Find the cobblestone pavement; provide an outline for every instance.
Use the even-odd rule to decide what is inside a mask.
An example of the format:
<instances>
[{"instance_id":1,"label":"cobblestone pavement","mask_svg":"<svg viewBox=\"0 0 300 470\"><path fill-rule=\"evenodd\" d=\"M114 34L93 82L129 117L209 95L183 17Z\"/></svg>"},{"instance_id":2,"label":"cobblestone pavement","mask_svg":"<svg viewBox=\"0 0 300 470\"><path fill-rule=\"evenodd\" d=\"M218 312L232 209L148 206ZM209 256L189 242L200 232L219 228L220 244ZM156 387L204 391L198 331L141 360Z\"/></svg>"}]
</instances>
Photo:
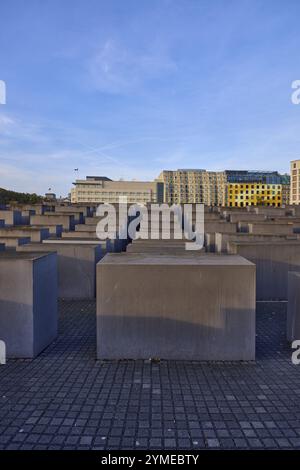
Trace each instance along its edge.
<instances>
[{"instance_id":1,"label":"cobblestone pavement","mask_svg":"<svg viewBox=\"0 0 300 470\"><path fill-rule=\"evenodd\" d=\"M60 302L60 333L58 339L35 360L9 360L7 366L0 366L0 449L135 449L268 448L300 448L300 367L291 363L291 349L285 340L286 303L259 303L257 309L257 363L204 363L172 361L153 363L138 361L101 362L95 360L95 302Z\"/></svg>"}]
</instances>

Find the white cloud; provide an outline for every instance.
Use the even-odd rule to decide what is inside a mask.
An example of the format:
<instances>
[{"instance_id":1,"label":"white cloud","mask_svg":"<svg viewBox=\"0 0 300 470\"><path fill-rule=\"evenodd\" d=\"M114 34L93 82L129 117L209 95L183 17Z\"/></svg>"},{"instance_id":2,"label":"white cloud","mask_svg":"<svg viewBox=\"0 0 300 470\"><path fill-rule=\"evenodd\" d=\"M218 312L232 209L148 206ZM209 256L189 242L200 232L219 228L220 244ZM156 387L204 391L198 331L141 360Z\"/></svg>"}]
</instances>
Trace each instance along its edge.
<instances>
[{"instance_id":1,"label":"white cloud","mask_svg":"<svg viewBox=\"0 0 300 470\"><path fill-rule=\"evenodd\" d=\"M88 62L88 69L89 79L93 87L100 91L113 94L129 93L133 92L142 85L144 81L158 78L164 74L176 71L176 64L167 54L159 50L153 50L141 53L141 52L131 50L123 46L112 40L107 40L91 58Z\"/></svg>"}]
</instances>

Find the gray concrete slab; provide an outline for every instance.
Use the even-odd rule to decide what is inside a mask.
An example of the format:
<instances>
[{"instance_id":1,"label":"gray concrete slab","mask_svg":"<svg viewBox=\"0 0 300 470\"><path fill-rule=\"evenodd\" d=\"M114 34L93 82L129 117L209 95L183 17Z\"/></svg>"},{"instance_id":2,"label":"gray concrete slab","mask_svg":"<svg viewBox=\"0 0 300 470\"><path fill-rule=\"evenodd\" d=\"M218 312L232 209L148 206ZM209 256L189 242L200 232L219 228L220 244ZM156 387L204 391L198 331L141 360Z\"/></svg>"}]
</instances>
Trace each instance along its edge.
<instances>
[{"instance_id":1,"label":"gray concrete slab","mask_svg":"<svg viewBox=\"0 0 300 470\"><path fill-rule=\"evenodd\" d=\"M265 222L263 223L248 223L248 232L254 234L259 234L282 235L286 235L295 233L293 231L294 227L293 223L281 223Z\"/></svg>"},{"instance_id":2,"label":"gray concrete slab","mask_svg":"<svg viewBox=\"0 0 300 470\"><path fill-rule=\"evenodd\" d=\"M300 241L290 240L275 242L262 242L258 241L254 242L228 242L228 250L230 254L237 254L244 257L256 265L256 282L257 300L287 300L288 294L288 271L300 271Z\"/></svg>"},{"instance_id":3,"label":"gray concrete slab","mask_svg":"<svg viewBox=\"0 0 300 470\"><path fill-rule=\"evenodd\" d=\"M147 359L152 358L206 360L253 360L255 356L255 265L238 256L219 256L215 255L191 256L180 256L144 254L108 254L97 264L97 355L99 359Z\"/></svg>"},{"instance_id":4,"label":"gray concrete slab","mask_svg":"<svg viewBox=\"0 0 300 470\"><path fill-rule=\"evenodd\" d=\"M75 224L74 216L72 215L63 215L57 214L53 213L49 213L46 215L37 215L31 216L31 224L34 225L53 226L62 225L64 230L74 230Z\"/></svg>"},{"instance_id":5,"label":"gray concrete slab","mask_svg":"<svg viewBox=\"0 0 300 470\"><path fill-rule=\"evenodd\" d=\"M26 253L6 252L0 254L0 339L6 343L7 357L26 358L35 357L53 341L57 335L57 258L55 253Z\"/></svg>"},{"instance_id":6,"label":"gray concrete slab","mask_svg":"<svg viewBox=\"0 0 300 470\"><path fill-rule=\"evenodd\" d=\"M43 227L23 226L16 226L14 227L8 227L0 228L0 238L9 236L24 237L30 237L32 242L40 242L50 236L49 230Z\"/></svg>"},{"instance_id":7,"label":"gray concrete slab","mask_svg":"<svg viewBox=\"0 0 300 470\"><path fill-rule=\"evenodd\" d=\"M26 252L30 251L43 252L56 252L58 257L58 294L59 298L70 299L91 299L95 298L96 286L96 264L105 253L98 244L59 243L60 242L24 245L16 249L20 252Z\"/></svg>"},{"instance_id":8,"label":"gray concrete slab","mask_svg":"<svg viewBox=\"0 0 300 470\"><path fill-rule=\"evenodd\" d=\"M236 241L237 242L241 241L244 242L250 242L263 241L268 242L290 240L292 239L297 240L299 236L297 234L291 235L271 235L265 234L259 235L247 233L240 232L240 233L233 234L215 233L215 253L228 253L228 243Z\"/></svg>"},{"instance_id":9,"label":"gray concrete slab","mask_svg":"<svg viewBox=\"0 0 300 470\"><path fill-rule=\"evenodd\" d=\"M300 272L288 272L288 298L287 321L287 340L291 342L295 340L300 340Z\"/></svg>"},{"instance_id":10,"label":"gray concrete slab","mask_svg":"<svg viewBox=\"0 0 300 470\"><path fill-rule=\"evenodd\" d=\"M22 214L20 210L0 210L0 220L4 220L6 226L9 225L21 225L22 223Z\"/></svg>"},{"instance_id":11,"label":"gray concrete slab","mask_svg":"<svg viewBox=\"0 0 300 470\"><path fill-rule=\"evenodd\" d=\"M30 243L31 241L30 237L14 236L1 236L0 241L0 242L5 244L6 248L15 248L18 246L19 246Z\"/></svg>"}]
</instances>

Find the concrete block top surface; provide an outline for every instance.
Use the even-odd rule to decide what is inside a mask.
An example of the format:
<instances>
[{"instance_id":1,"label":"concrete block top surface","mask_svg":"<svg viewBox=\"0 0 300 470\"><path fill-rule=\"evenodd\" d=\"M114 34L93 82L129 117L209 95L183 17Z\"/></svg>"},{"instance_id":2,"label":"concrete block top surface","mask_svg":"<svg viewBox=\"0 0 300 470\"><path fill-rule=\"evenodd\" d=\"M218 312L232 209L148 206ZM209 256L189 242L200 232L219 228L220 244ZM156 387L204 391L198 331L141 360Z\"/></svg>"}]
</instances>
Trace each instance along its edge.
<instances>
[{"instance_id":1,"label":"concrete block top surface","mask_svg":"<svg viewBox=\"0 0 300 470\"><path fill-rule=\"evenodd\" d=\"M40 253L42 252L36 252L32 251L28 252L5 251L0 253L0 261L13 260L17 261L20 260L26 260L33 261L37 259L42 258L49 255L53 255L53 253L51 252L46 252Z\"/></svg>"},{"instance_id":2,"label":"concrete block top surface","mask_svg":"<svg viewBox=\"0 0 300 470\"><path fill-rule=\"evenodd\" d=\"M180 265L209 266L254 266L253 263L238 255L203 254L201 257L182 254L178 255L164 254L155 255L157 254L137 253L110 253L105 255L103 259L97 264L123 265Z\"/></svg>"},{"instance_id":3,"label":"concrete block top surface","mask_svg":"<svg viewBox=\"0 0 300 470\"><path fill-rule=\"evenodd\" d=\"M48 245L49 244L57 244L78 245L80 244L92 246L97 246L102 244L105 245L106 243L105 241L101 241L97 242L97 240L91 239L83 239L77 238L79 239L69 238L61 238L57 239L49 239L43 240L43 243Z\"/></svg>"},{"instance_id":4,"label":"concrete block top surface","mask_svg":"<svg viewBox=\"0 0 300 470\"><path fill-rule=\"evenodd\" d=\"M279 245L286 246L300 246L300 241L298 238L280 237L278 235L278 240L273 240L275 239L270 240L266 239L267 240L239 240L229 241L230 245L237 245L248 246L246 245L253 246L251 245L260 246L269 246L273 245L275 246ZM273 235L277 237L276 233Z\"/></svg>"}]
</instances>

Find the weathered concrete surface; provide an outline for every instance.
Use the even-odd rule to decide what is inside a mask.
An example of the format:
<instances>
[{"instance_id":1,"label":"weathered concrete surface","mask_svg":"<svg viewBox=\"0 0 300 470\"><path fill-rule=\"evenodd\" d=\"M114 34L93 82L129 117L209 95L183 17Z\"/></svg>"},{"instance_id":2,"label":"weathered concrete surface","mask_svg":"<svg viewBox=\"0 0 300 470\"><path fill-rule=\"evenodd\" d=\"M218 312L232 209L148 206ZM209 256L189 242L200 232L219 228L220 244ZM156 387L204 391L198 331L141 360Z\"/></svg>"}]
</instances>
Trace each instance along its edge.
<instances>
[{"instance_id":1,"label":"weathered concrete surface","mask_svg":"<svg viewBox=\"0 0 300 470\"><path fill-rule=\"evenodd\" d=\"M190 256L153 255L143 254L108 254L97 264L97 355L99 359L147 359L152 358L202 360L253 360L255 356L255 265L238 256L220 256L216 255Z\"/></svg>"},{"instance_id":2,"label":"weathered concrete surface","mask_svg":"<svg viewBox=\"0 0 300 470\"><path fill-rule=\"evenodd\" d=\"M48 229L49 231L50 236L61 237L63 232L63 226L61 225L48 225L50 226L44 225L40 225L40 226ZM39 226L38 224L37 227Z\"/></svg>"},{"instance_id":3,"label":"weathered concrete surface","mask_svg":"<svg viewBox=\"0 0 300 470\"><path fill-rule=\"evenodd\" d=\"M56 243L77 244L98 245L100 246L103 253L104 254L110 252L115 252L115 245L114 240L108 240L110 239L105 240L80 238L66 237L59 239L52 239L44 240L43 243Z\"/></svg>"},{"instance_id":4,"label":"weathered concrete surface","mask_svg":"<svg viewBox=\"0 0 300 470\"><path fill-rule=\"evenodd\" d=\"M294 226L293 223L279 223L265 222L263 223L249 223L248 226L248 232L254 234L264 234L279 235L283 235L294 234L293 230Z\"/></svg>"},{"instance_id":5,"label":"weathered concrete surface","mask_svg":"<svg viewBox=\"0 0 300 470\"><path fill-rule=\"evenodd\" d=\"M283 241L289 239L297 240L299 236L295 234L293 235L270 235L266 234L258 235L240 232L239 233L233 234L215 233L215 253L228 253L228 246L227 246L229 242L238 241L247 242L266 241L264 242Z\"/></svg>"},{"instance_id":6,"label":"weathered concrete surface","mask_svg":"<svg viewBox=\"0 0 300 470\"><path fill-rule=\"evenodd\" d=\"M0 254L0 339L6 342L7 357L26 358L31 358L36 356L56 338L57 334L57 261L55 253L24 253L6 252Z\"/></svg>"},{"instance_id":7,"label":"weathered concrete surface","mask_svg":"<svg viewBox=\"0 0 300 470\"><path fill-rule=\"evenodd\" d=\"M79 206L73 204L69 206L60 206L60 205L55 207L55 212L64 213L82 213L84 217L87 217L92 216L93 211L91 207L89 206L83 206L79 205Z\"/></svg>"},{"instance_id":8,"label":"weathered concrete surface","mask_svg":"<svg viewBox=\"0 0 300 470\"><path fill-rule=\"evenodd\" d=\"M236 223L232 223L224 221L208 221L204 220L204 229L205 233L219 232L224 233L236 233L237 231L237 227Z\"/></svg>"},{"instance_id":9,"label":"weathered concrete surface","mask_svg":"<svg viewBox=\"0 0 300 470\"><path fill-rule=\"evenodd\" d=\"M35 214L35 211L33 210L23 210L21 211L22 225L29 225L30 223L30 217Z\"/></svg>"},{"instance_id":10,"label":"weathered concrete surface","mask_svg":"<svg viewBox=\"0 0 300 470\"><path fill-rule=\"evenodd\" d=\"M240 212L234 213L226 212L226 215L231 223L236 223L241 221L245 221L249 222L254 221L256 222L263 221L267 218L264 214L258 214L246 212Z\"/></svg>"},{"instance_id":11,"label":"weathered concrete surface","mask_svg":"<svg viewBox=\"0 0 300 470\"><path fill-rule=\"evenodd\" d=\"M78 232L82 232L80 231L87 232L91 232L95 234L96 232L96 230L97 224L77 224L75 227L75 231Z\"/></svg>"},{"instance_id":12,"label":"weathered concrete surface","mask_svg":"<svg viewBox=\"0 0 300 470\"><path fill-rule=\"evenodd\" d=\"M300 340L300 273L296 272L288 272L288 298L287 321L287 340L291 342L295 340Z\"/></svg>"},{"instance_id":13,"label":"weathered concrete surface","mask_svg":"<svg viewBox=\"0 0 300 470\"><path fill-rule=\"evenodd\" d=\"M263 214L270 217L271 216L282 216L289 215L292 213L290 209L286 208L274 207L259 206L253 208L253 211L258 214Z\"/></svg>"},{"instance_id":14,"label":"weathered concrete surface","mask_svg":"<svg viewBox=\"0 0 300 470\"><path fill-rule=\"evenodd\" d=\"M171 253L180 253L184 254L187 252L185 248L186 248L186 243L188 240L137 240L126 246L127 247L126 251L129 253L166 253L164 254ZM204 246L201 250L193 251L193 255L200 252L203 253L205 250Z\"/></svg>"},{"instance_id":15,"label":"weathered concrete surface","mask_svg":"<svg viewBox=\"0 0 300 470\"><path fill-rule=\"evenodd\" d=\"M30 237L32 242L40 242L50 236L49 229L41 227L36 228L32 226L17 226L11 227L0 228L0 241L2 237L8 237L12 236L21 237Z\"/></svg>"},{"instance_id":16,"label":"weathered concrete surface","mask_svg":"<svg viewBox=\"0 0 300 470\"><path fill-rule=\"evenodd\" d=\"M45 212L44 215L52 215L54 214L58 216L64 216L69 215L67 216L72 216L74 221L74 227L76 223L77 224L83 224L84 222L84 217L83 212L74 211L70 211L66 212L60 211L60 208L56 208L55 212L54 213L50 211L51 212Z\"/></svg>"},{"instance_id":17,"label":"weathered concrete surface","mask_svg":"<svg viewBox=\"0 0 300 470\"><path fill-rule=\"evenodd\" d=\"M230 254L237 254L244 257L256 265L256 282L257 300L287 300L288 294L288 271L300 271L300 241L289 240L285 240L281 242L262 242L258 241L254 242L228 242L228 250Z\"/></svg>"},{"instance_id":18,"label":"weathered concrete surface","mask_svg":"<svg viewBox=\"0 0 300 470\"><path fill-rule=\"evenodd\" d=\"M42 215L45 211L49 211L54 209L52 205L40 204L10 204L10 206L13 210L14 209L22 211L33 211L35 215Z\"/></svg>"},{"instance_id":19,"label":"weathered concrete surface","mask_svg":"<svg viewBox=\"0 0 300 470\"><path fill-rule=\"evenodd\" d=\"M75 231L71 232L63 232L62 235L62 240L66 239L83 240L88 240L96 244L100 243L100 244L104 241L97 238L97 237L96 233L88 231L86 232L80 231L78 232ZM128 242L127 240L114 239L108 240L106 241L109 245L109 251L113 251L118 252L125 250L126 247Z\"/></svg>"},{"instance_id":20,"label":"weathered concrete surface","mask_svg":"<svg viewBox=\"0 0 300 470\"><path fill-rule=\"evenodd\" d=\"M74 230L75 224L74 216L72 215L61 215L53 213L49 213L46 215L37 215L31 216L31 225L53 226L62 225L64 230Z\"/></svg>"},{"instance_id":21,"label":"weathered concrete surface","mask_svg":"<svg viewBox=\"0 0 300 470\"><path fill-rule=\"evenodd\" d=\"M21 211L17 210L0 210L0 220L4 220L6 226L9 225L21 225L22 223L22 215Z\"/></svg>"},{"instance_id":22,"label":"weathered concrete surface","mask_svg":"<svg viewBox=\"0 0 300 470\"><path fill-rule=\"evenodd\" d=\"M91 299L95 298L96 286L96 264L105 253L102 252L100 245L91 244L65 243L55 242L57 243L48 243L24 245L17 248L18 251L25 252L31 251L42 252L56 252L58 256L58 297L66 299Z\"/></svg>"},{"instance_id":23,"label":"weathered concrete surface","mask_svg":"<svg viewBox=\"0 0 300 470\"><path fill-rule=\"evenodd\" d=\"M0 242L6 244L4 245L8 248L15 248L18 246L19 246L30 243L31 241L30 237L14 236L3 236L0 238Z\"/></svg>"}]
</instances>

